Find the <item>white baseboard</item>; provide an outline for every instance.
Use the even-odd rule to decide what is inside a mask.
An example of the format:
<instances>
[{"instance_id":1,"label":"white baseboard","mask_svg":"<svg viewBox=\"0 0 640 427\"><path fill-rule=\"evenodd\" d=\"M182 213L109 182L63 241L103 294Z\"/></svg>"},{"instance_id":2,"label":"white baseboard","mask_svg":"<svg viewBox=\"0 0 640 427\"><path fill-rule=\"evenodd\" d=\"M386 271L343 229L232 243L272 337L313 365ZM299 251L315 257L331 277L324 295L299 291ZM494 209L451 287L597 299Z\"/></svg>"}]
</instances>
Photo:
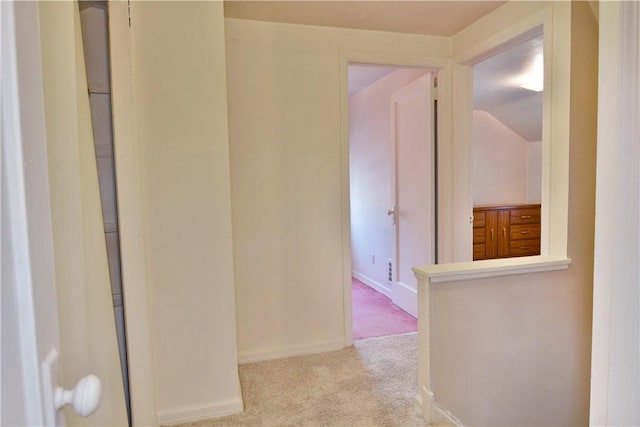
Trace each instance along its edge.
<instances>
[{"instance_id":1,"label":"white baseboard","mask_svg":"<svg viewBox=\"0 0 640 427\"><path fill-rule=\"evenodd\" d=\"M399 307L417 319L418 306L417 299L417 291L409 286L399 282L394 285L392 297L392 302Z\"/></svg>"},{"instance_id":2,"label":"white baseboard","mask_svg":"<svg viewBox=\"0 0 640 427\"><path fill-rule=\"evenodd\" d=\"M440 404L434 403L434 413L432 419L432 423L439 425L446 424L455 427L465 427L464 424L451 413L444 408L439 405Z\"/></svg>"},{"instance_id":3,"label":"white baseboard","mask_svg":"<svg viewBox=\"0 0 640 427\"><path fill-rule=\"evenodd\" d=\"M431 418L429 421L429 425L435 425L440 426L445 425L455 427L465 427L463 423L450 412L434 401L434 397L433 393L423 389L423 392L416 395L414 404L416 411L426 417L429 415L424 412L431 410ZM425 408L425 402L428 407Z\"/></svg>"},{"instance_id":4,"label":"white baseboard","mask_svg":"<svg viewBox=\"0 0 640 427\"><path fill-rule=\"evenodd\" d=\"M310 345L298 346L275 350L268 350L245 353L240 353L238 358L240 364L250 363L276 359L312 354L334 351L343 349L346 345L343 339L338 341L328 341Z\"/></svg>"},{"instance_id":5,"label":"white baseboard","mask_svg":"<svg viewBox=\"0 0 640 427\"><path fill-rule=\"evenodd\" d=\"M185 407L158 412L158 423L161 425L168 425L195 421L220 417L239 413L243 411L243 402L241 398L217 402L211 404Z\"/></svg>"},{"instance_id":6,"label":"white baseboard","mask_svg":"<svg viewBox=\"0 0 640 427\"><path fill-rule=\"evenodd\" d=\"M352 276L370 287L381 293L391 299L392 292L391 288L376 281L356 271L352 271Z\"/></svg>"}]
</instances>

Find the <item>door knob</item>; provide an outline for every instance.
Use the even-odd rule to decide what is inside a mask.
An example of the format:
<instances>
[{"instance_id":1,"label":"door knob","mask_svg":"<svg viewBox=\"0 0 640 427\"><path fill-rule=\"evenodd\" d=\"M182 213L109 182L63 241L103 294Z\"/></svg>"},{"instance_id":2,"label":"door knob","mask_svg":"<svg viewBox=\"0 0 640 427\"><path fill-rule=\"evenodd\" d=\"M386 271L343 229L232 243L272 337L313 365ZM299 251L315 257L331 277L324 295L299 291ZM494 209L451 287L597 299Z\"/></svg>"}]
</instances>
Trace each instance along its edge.
<instances>
[{"instance_id":1,"label":"door knob","mask_svg":"<svg viewBox=\"0 0 640 427\"><path fill-rule=\"evenodd\" d=\"M66 390L57 386L55 393L55 409L59 410L68 404L71 404L75 413L82 417L86 417L92 414L98 408L101 396L101 380L96 376L91 374L82 378L72 390Z\"/></svg>"},{"instance_id":2,"label":"door knob","mask_svg":"<svg viewBox=\"0 0 640 427\"><path fill-rule=\"evenodd\" d=\"M387 211L387 215L390 215L388 216L395 214L396 212L395 213L395 208L393 209L388 209Z\"/></svg>"}]
</instances>

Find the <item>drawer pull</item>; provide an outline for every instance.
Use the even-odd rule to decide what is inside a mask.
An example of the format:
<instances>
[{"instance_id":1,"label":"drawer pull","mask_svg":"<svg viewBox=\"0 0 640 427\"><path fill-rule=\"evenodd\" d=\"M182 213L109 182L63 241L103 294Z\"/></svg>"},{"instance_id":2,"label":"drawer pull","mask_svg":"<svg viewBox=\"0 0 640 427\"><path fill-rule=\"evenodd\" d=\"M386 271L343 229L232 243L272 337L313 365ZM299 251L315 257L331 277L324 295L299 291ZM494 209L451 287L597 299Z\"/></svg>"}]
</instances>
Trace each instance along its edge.
<instances>
[{"instance_id":1,"label":"drawer pull","mask_svg":"<svg viewBox=\"0 0 640 427\"><path fill-rule=\"evenodd\" d=\"M527 219L531 218L531 215L521 215L520 218L523 219Z\"/></svg>"},{"instance_id":2,"label":"drawer pull","mask_svg":"<svg viewBox=\"0 0 640 427\"><path fill-rule=\"evenodd\" d=\"M521 231L520 234L530 234L530 231Z\"/></svg>"},{"instance_id":3,"label":"drawer pull","mask_svg":"<svg viewBox=\"0 0 640 427\"><path fill-rule=\"evenodd\" d=\"M506 229L507 228L503 227L503 238L506 239Z\"/></svg>"},{"instance_id":4,"label":"drawer pull","mask_svg":"<svg viewBox=\"0 0 640 427\"><path fill-rule=\"evenodd\" d=\"M529 250L532 248L529 246L521 246L520 249L523 250Z\"/></svg>"},{"instance_id":5,"label":"drawer pull","mask_svg":"<svg viewBox=\"0 0 640 427\"><path fill-rule=\"evenodd\" d=\"M494 238L493 235L494 231L494 230L495 229L491 228L490 233L490 238L493 242Z\"/></svg>"}]
</instances>

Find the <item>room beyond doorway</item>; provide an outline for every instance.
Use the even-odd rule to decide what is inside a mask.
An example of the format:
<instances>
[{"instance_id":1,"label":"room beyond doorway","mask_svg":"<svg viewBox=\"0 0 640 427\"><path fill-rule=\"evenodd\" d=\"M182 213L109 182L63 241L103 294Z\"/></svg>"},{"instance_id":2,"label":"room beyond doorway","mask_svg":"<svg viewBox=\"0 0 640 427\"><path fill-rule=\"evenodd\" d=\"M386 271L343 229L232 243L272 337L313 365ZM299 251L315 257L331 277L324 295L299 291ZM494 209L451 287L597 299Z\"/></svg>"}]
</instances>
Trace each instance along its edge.
<instances>
[{"instance_id":1,"label":"room beyond doorway","mask_svg":"<svg viewBox=\"0 0 640 427\"><path fill-rule=\"evenodd\" d=\"M409 67L361 64L349 64L349 150L351 263L353 276L358 282L352 282L352 331L354 340L362 337L363 316L376 311L363 309L357 293L360 284L388 299L396 309L415 319L417 315L417 287L411 268L416 265L427 265L435 262L435 110L433 92L434 69L419 67ZM370 331L376 322L373 316L367 328L369 336L386 335L385 331Z\"/></svg>"}]
</instances>

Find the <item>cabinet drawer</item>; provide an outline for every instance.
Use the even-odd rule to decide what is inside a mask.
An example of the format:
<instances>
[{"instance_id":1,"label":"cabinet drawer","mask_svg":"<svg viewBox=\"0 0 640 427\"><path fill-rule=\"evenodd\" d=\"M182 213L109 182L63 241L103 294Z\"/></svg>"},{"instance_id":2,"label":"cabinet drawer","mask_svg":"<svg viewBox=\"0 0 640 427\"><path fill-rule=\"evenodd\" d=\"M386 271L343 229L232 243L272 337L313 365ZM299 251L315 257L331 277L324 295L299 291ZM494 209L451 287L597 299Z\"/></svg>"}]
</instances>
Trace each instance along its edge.
<instances>
[{"instance_id":1,"label":"cabinet drawer","mask_svg":"<svg viewBox=\"0 0 640 427\"><path fill-rule=\"evenodd\" d=\"M540 255L540 239L530 239L528 240L518 240L510 242L510 252L511 256L517 256Z\"/></svg>"},{"instance_id":2,"label":"cabinet drawer","mask_svg":"<svg viewBox=\"0 0 640 427\"><path fill-rule=\"evenodd\" d=\"M479 212L474 212L473 215L473 226L474 228L479 227L484 227L485 225L485 214L484 210Z\"/></svg>"},{"instance_id":3,"label":"cabinet drawer","mask_svg":"<svg viewBox=\"0 0 640 427\"><path fill-rule=\"evenodd\" d=\"M531 224L540 223L540 208L528 208L526 209L511 209L510 220L511 224Z\"/></svg>"},{"instance_id":4,"label":"cabinet drawer","mask_svg":"<svg viewBox=\"0 0 640 427\"><path fill-rule=\"evenodd\" d=\"M473 241L474 245L480 243L484 243L485 241L485 228L474 228L473 231Z\"/></svg>"},{"instance_id":5,"label":"cabinet drawer","mask_svg":"<svg viewBox=\"0 0 640 427\"><path fill-rule=\"evenodd\" d=\"M485 245L483 244L474 244L473 247L473 260L480 260L485 259L486 252L485 249Z\"/></svg>"},{"instance_id":6,"label":"cabinet drawer","mask_svg":"<svg viewBox=\"0 0 640 427\"><path fill-rule=\"evenodd\" d=\"M534 239L540 239L540 224L521 224L519 225L512 225L510 231L510 236L511 240Z\"/></svg>"}]
</instances>

